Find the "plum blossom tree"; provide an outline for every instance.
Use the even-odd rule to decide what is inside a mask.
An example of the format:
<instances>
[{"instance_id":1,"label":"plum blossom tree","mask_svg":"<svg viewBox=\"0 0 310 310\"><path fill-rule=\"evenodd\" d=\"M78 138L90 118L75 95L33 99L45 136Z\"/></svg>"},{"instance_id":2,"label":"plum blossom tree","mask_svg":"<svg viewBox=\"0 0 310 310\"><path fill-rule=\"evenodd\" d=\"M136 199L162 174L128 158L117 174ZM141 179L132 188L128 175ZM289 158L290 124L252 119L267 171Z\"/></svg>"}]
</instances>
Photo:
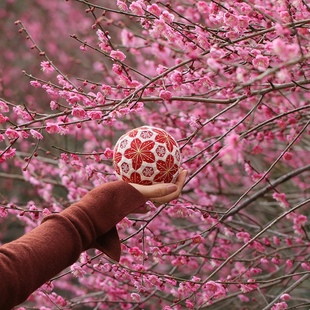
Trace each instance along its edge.
<instances>
[{"instance_id":1,"label":"plum blossom tree","mask_svg":"<svg viewBox=\"0 0 310 310\"><path fill-rule=\"evenodd\" d=\"M117 225L122 239L122 258L118 264L96 250L82 253L80 260L34 292L19 309L195 309L223 309L229 306L236 309L305 309L309 307L310 259L308 212L310 199L309 186L310 33L310 5L304 0L235 0L107 1L103 0L31 1L5 0L0 5L1 44L0 125L0 151L1 179L0 208L1 238L3 243L37 226L46 214L61 211L96 185L115 180L112 164L113 145L122 133L144 124L163 128L176 138L182 151L182 165L190 172L181 197L144 215L127 217Z\"/></svg>"}]
</instances>

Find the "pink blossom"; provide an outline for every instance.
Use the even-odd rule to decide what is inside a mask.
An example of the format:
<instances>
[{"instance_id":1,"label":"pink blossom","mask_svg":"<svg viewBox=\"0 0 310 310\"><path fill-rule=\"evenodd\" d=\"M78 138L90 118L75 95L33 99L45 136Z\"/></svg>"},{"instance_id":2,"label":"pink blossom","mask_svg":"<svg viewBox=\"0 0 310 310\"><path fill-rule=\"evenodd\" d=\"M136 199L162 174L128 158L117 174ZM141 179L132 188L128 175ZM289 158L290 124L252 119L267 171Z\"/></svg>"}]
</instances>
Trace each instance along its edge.
<instances>
[{"instance_id":1,"label":"pink blossom","mask_svg":"<svg viewBox=\"0 0 310 310\"><path fill-rule=\"evenodd\" d=\"M232 28L237 27L238 27L239 20L238 19L235 15L229 13L225 13L224 16L224 23L230 27Z\"/></svg>"},{"instance_id":2,"label":"pink blossom","mask_svg":"<svg viewBox=\"0 0 310 310\"><path fill-rule=\"evenodd\" d=\"M226 296L226 291L223 285L214 281L208 281L207 283L203 285L203 287L207 294L211 297L211 296L215 298L221 298Z\"/></svg>"},{"instance_id":3,"label":"pink blossom","mask_svg":"<svg viewBox=\"0 0 310 310\"><path fill-rule=\"evenodd\" d=\"M104 156L109 159L113 158L113 150L109 149L111 148L106 148L104 152Z\"/></svg>"},{"instance_id":4,"label":"pink blossom","mask_svg":"<svg viewBox=\"0 0 310 310\"><path fill-rule=\"evenodd\" d=\"M153 3L153 4L147 6L147 11L148 11L158 17L160 16L161 12L161 10L157 4Z\"/></svg>"},{"instance_id":5,"label":"pink blossom","mask_svg":"<svg viewBox=\"0 0 310 310\"><path fill-rule=\"evenodd\" d=\"M61 130L59 125L55 123L48 122L47 121L46 126L45 128L47 132L51 134L55 133L59 133L60 131Z\"/></svg>"},{"instance_id":6,"label":"pink blossom","mask_svg":"<svg viewBox=\"0 0 310 310\"><path fill-rule=\"evenodd\" d=\"M8 121L9 119L10 118L3 116L0 112L0 124L1 124Z\"/></svg>"},{"instance_id":7,"label":"pink blossom","mask_svg":"<svg viewBox=\"0 0 310 310\"><path fill-rule=\"evenodd\" d=\"M189 309L194 309L194 303L188 299L184 302L186 303L186 307Z\"/></svg>"},{"instance_id":8,"label":"pink blossom","mask_svg":"<svg viewBox=\"0 0 310 310\"><path fill-rule=\"evenodd\" d=\"M19 132L13 129L9 128L7 130L6 128L5 135L6 135L8 139L12 140L14 139L18 139L20 136Z\"/></svg>"},{"instance_id":9,"label":"pink blossom","mask_svg":"<svg viewBox=\"0 0 310 310\"><path fill-rule=\"evenodd\" d=\"M3 102L5 101L0 100L0 111L5 113L9 112L9 108L7 104L8 103Z\"/></svg>"},{"instance_id":10,"label":"pink blossom","mask_svg":"<svg viewBox=\"0 0 310 310\"><path fill-rule=\"evenodd\" d=\"M42 88L45 89L45 90L47 93L48 94L52 97L51 98L55 100L59 98L59 94L52 86L48 85L43 85Z\"/></svg>"},{"instance_id":11,"label":"pink blossom","mask_svg":"<svg viewBox=\"0 0 310 310\"><path fill-rule=\"evenodd\" d=\"M50 105L51 110L56 110L58 108L58 104L54 101L52 101L51 100Z\"/></svg>"},{"instance_id":12,"label":"pink blossom","mask_svg":"<svg viewBox=\"0 0 310 310\"><path fill-rule=\"evenodd\" d=\"M105 97L101 92L97 92L96 97L96 102L97 100L98 104L102 104L101 105L105 103Z\"/></svg>"},{"instance_id":13,"label":"pink blossom","mask_svg":"<svg viewBox=\"0 0 310 310\"><path fill-rule=\"evenodd\" d=\"M289 294L285 293L281 295L280 299L284 301L287 301L291 299L291 296Z\"/></svg>"},{"instance_id":14,"label":"pink blossom","mask_svg":"<svg viewBox=\"0 0 310 310\"><path fill-rule=\"evenodd\" d=\"M278 256L274 257L271 259L271 261L272 263L276 265L280 265L280 260Z\"/></svg>"},{"instance_id":15,"label":"pink blossom","mask_svg":"<svg viewBox=\"0 0 310 310\"><path fill-rule=\"evenodd\" d=\"M118 75L120 75L124 72L123 71L121 66L117 64L113 64L112 68L113 72L114 72Z\"/></svg>"},{"instance_id":16,"label":"pink blossom","mask_svg":"<svg viewBox=\"0 0 310 310\"><path fill-rule=\"evenodd\" d=\"M264 71L268 68L269 64L269 58L265 56L259 55L258 55L253 59L252 63L255 68L260 71Z\"/></svg>"},{"instance_id":17,"label":"pink blossom","mask_svg":"<svg viewBox=\"0 0 310 310\"><path fill-rule=\"evenodd\" d=\"M8 149L3 155L4 159L6 160L7 158L11 158L15 156L16 154L16 149L11 147L11 148ZM0 159L1 161L1 156Z\"/></svg>"},{"instance_id":18,"label":"pink blossom","mask_svg":"<svg viewBox=\"0 0 310 310\"><path fill-rule=\"evenodd\" d=\"M281 193L275 192L272 196L278 203L279 201L280 206L285 208L290 206L289 205L289 204L286 198L286 197L285 193Z\"/></svg>"},{"instance_id":19,"label":"pink blossom","mask_svg":"<svg viewBox=\"0 0 310 310\"><path fill-rule=\"evenodd\" d=\"M80 50L84 52L88 51L87 50L87 46L83 44L84 45L80 45Z\"/></svg>"},{"instance_id":20,"label":"pink blossom","mask_svg":"<svg viewBox=\"0 0 310 310\"><path fill-rule=\"evenodd\" d=\"M278 246L280 246L281 242L279 238L277 236L273 236L272 240L273 238L273 243ZM268 239L269 244L267 245L270 245L270 241Z\"/></svg>"},{"instance_id":21,"label":"pink blossom","mask_svg":"<svg viewBox=\"0 0 310 310\"><path fill-rule=\"evenodd\" d=\"M30 85L34 87L39 88L41 87L41 83L35 80L34 81L30 81Z\"/></svg>"},{"instance_id":22,"label":"pink blossom","mask_svg":"<svg viewBox=\"0 0 310 310\"><path fill-rule=\"evenodd\" d=\"M248 28L249 22L249 18L248 16L244 16L240 15L242 16L237 16L238 20L238 27L239 31L240 31L244 32L243 31Z\"/></svg>"},{"instance_id":23,"label":"pink blossom","mask_svg":"<svg viewBox=\"0 0 310 310\"><path fill-rule=\"evenodd\" d=\"M119 8L121 10L125 12L129 11L128 10L127 4L123 1L121 0L117 0L117 5Z\"/></svg>"},{"instance_id":24,"label":"pink blossom","mask_svg":"<svg viewBox=\"0 0 310 310\"><path fill-rule=\"evenodd\" d=\"M207 64L210 68L210 69L214 71L218 71L222 69L222 65L215 59L211 57L207 59Z\"/></svg>"},{"instance_id":25,"label":"pink blossom","mask_svg":"<svg viewBox=\"0 0 310 310\"><path fill-rule=\"evenodd\" d=\"M275 26L275 30L278 35L286 35L290 34L290 30L288 28L284 27L283 26L282 24L278 23L276 23Z\"/></svg>"},{"instance_id":26,"label":"pink blossom","mask_svg":"<svg viewBox=\"0 0 310 310\"><path fill-rule=\"evenodd\" d=\"M203 14L209 14L209 8L208 4L204 1L198 1L196 4L198 11Z\"/></svg>"},{"instance_id":27,"label":"pink blossom","mask_svg":"<svg viewBox=\"0 0 310 310\"><path fill-rule=\"evenodd\" d=\"M271 309L272 310L284 310L288 308L288 306L286 302L278 302L280 303L275 303Z\"/></svg>"},{"instance_id":28,"label":"pink blossom","mask_svg":"<svg viewBox=\"0 0 310 310\"><path fill-rule=\"evenodd\" d=\"M243 240L244 243L248 242L251 238L249 233L247 232L238 232L236 235L236 236L239 240Z\"/></svg>"},{"instance_id":29,"label":"pink blossom","mask_svg":"<svg viewBox=\"0 0 310 310\"><path fill-rule=\"evenodd\" d=\"M145 15L144 14L143 6L141 1L134 1L130 4L129 9L135 14L141 16Z\"/></svg>"},{"instance_id":30,"label":"pink blossom","mask_svg":"<svg viewBox=\"0 0 310 310\"><path fill-rule=\"evenodd\" d=\"M87 114L85 110L83 108L79 107L75 107L74 109L73 107L71 114L76 117L81 118L85 118Z\"/></svg>"},{"instance_id":31,"label":"pink blossom","mask_svg":"<svg viewBox=\"0 0 310 310\"><path fill-rule=\"evenodd\" d=\"M173 72L172 72L170 76L171 81L173 85L182 85L183 81L183 76L181 72L177 70Z\"/></svg>"},{"instance_id":32,"label":"pink blossom","mask_svg":"<svg viewBox=\"0 0 310 310\"><path fill-rule=\"evenodd\" d=\"M100 29L99 28L96 32L97 35L99 40L102 42L107 42L107 38L103 31Z\"/></svg>"},{"instance_id":33,"label":"pink blossom","mask_svg":"<svg viewBox=\"0 0 310 310\"><path fill-rule=\"evenodd\" d=\"M174 19L174 15L170 13L167 11L163 11L161 15L160 14L160 18L166 22L167 23L172 23Z\"/></svg>"},{"instance_id":34,"label":"pink blossom","mask_svg":"<svg viewBox=\"0 0 310 310\"><path fill-rule=\"evenodd\" d=\"M191 116L189 120L188 121L189 126L193 127L191 128L195 128L197 129L201 127L201 125L199 121L200 120L195 117L196 116Z\"/></svg>"},{"instance_id":35,"label":"pink blossom","mask_svg":"<svg viewBox=\"0 0 310 310\"><path fill-rule=\"evenodd\" d=\"M112 87L110 85L106 85L104 83L101 87L101 89L104 95L111 95L112 93Z\"/></svg>"},{"instance_id":36,"label":"pink blossom","mask_svg":"<svg viewBox=\"0 0 310 310\"><path fill-rule=\"evenodd\" d=\"M45 72L50 73L54 71L54 67L52 65L49 61L42 61L41 64L41 68L43 72Z\"/></svg>"},{"instance_id":37,"label":"pink blossom","mask_svg":"<svg viewBox=\"0 0 310 310\"><path fill-rule=\"evenodd\" d=\"M99 45L99 46L101 49L103 51L107 53L110 53L112 51L112 47L107 43L109 42L101 42Z\"/></svg>"},{"instance_id":38,"label":"pink blossom","mask_svg":"<svg viewBox=\"0 0 310 310\"><path fill-rule=\"evenodd\" d=\"M31 115L28 111L23 108L25 107L20 106L17 106L13 107L14 114L15 113L20 117L25 120L28 120L29 121L33 119Z\"/></svg>"},{"instance_id":39,"label":"pink blossom","mask_svg":"<svg viewBox=\"0 0 310 310\"><path fill-rule=\"evenodd\" d=\"M238 297L242 302L249 302L250 300L251 299L247 296L243 294L239 294Z\"/></svg>"},{"instance_id":40,"label":"pink blossom","mask_svg":"<svg viewBox=\"0 0 310 310\"><path fill-rule=\"evenodd\" d=\"M300 214L295 217L294 218L293 222L295 223L293 224L299 227L305 225L307 221L307 216L303 215L304 214Z\"/></svg>"},{"instance_id":41,"label":"pink blossom","mask_svg":"<svg viewBox=\"0 0 310 310\"><path fill-rule=\"evenodd\" d=\"M88 111L87 113L88 117L89 117L94 120L98 120L102 118L102 114L103 115L101 111Z\"/></svg>"},{"instance_id":42,"label":"pink blossom","mask_svg":"<svg viewBox=\"0 0 310 310\"><path fill-rule=\"evenodd\" d=\"M33 138L41 140L42 138L43 140L43 135L39 132L33 129L32 130L31 128L30 133L33 137Z\"/></svg>"},{"instance_id":43,"label":"pink blossom","mask_svg":"<svg viewBox=\"0 0 310 310\"><path fill-rule=\"evenodd\" d=\"M256 283L251 279L249 279L246 284L240 284L240 288L242 293L247 293L257 289L258 288L258 284Z\"/></svg>"},{"instance_id":44,"label":"pink blossom","mask_svg":"<svg viewBox=\"0 0 310 310\"><path fill-rule=\"evenodd\" d=\"M111 57L116 60L123 61L127 58L126 57L124 53L118 50L117 51L113 50L112 50L110 54Z\"/></svg>"},{"instance_id":45,"label":"pink blossom","mask_svg":"<svg viewBox=\"0 0 310 310\"><path fill-rule=\"evenodd\" d=\"M280 38L276 38L278 39L273 40L272 45L274 53L283 61L287 61L292 59L298 56L299 51L299 47L298 44L287 44Z\"/></svg>"},{"instance_id":46,"label":"pink blossom","mask_svg":"<svg viewBox=\"0 0 310 310\"><path fill-rule=\"evenodd\" d=\"M293 157L292 153L287 151L288 152L285 152L284 156L283 154L283 159L287 161L290 161Z\"/></svg>"},{"instance_id":47,"label":"pink blossom","mask_svg":"<svg viewBox=\"0 0 310 310\"><path fill-rule=\"evenodd\" d=\"M165 100L170 100L172 97L172 95L170 91L165 90L161 90L159 94L159 97Z\"/></svg>"},{"instance_id":48,"label":"pink blossom","mask_svg":"<svg viewBox=\"0 0 310 310\"><path fill-rule=\"evenodd\" d=\"M269 264L269 260L265 257L264 257L260 259L260 262L263 264Z\"/></svg>"},{"instance_id":49,"label":"pink blossom","mask_svg":"<svg viewBox=\"0 0 310 310\"><path fill-rule=\"evenodd\" d=\"M129 254L130 254L137 257L143 258L143 252L137 247L133 247L128 250Z\"/></svg>"},{"instance_id":50,"label":"pink blossom","mask_svg":"<svg viewBox=\"0 0 310 310\"><path fill-rule=\"evenodd\" d=\"M45 208L44 208L42 213L44 218L46 216L47 216L51 214L51 211L49 209Z\"/></svg>"},{"instance_id":51,"label":"pink blossom","mask_svg":"<svg viewBox=\"0 0 310 310\"><path fill-rule=\"evenodd\" d=\"M137 293L131 293L131 297L134 302L140 302L141 298L141 296Z\"/></svg>"},{"instance_id":52,"label":"pink blossom","mask_svg":"<svg viewBox=\"0 0 310 310\"><path fill-rule=\"evenodd\" d=\"M87 272L80 267L82 266L80 266L76 263L74 263L70 268L72 273L74 276L80 278L78 277L83 277L86 273Z\"/></svg>"},{"instance_id":53,"label":"pink blossom","mask_svg":"<svg viewBox=\"0 0 310 310\"><path fill-rule=\"evenodd\" d=\"M291 268L293 267L293 262L291 260L287 259L285 265L286 263L286 267L290 269Z\"/></svg>"},{"instance_id":54,"label":"pink blossom","mask_svg":"<svg viewBox=\"0 0 310 310\"><path fill-rule=\"evenodd\" d=\"M0 217L4 218L7 217L8 213L6 208L1 206L0 207Z\"/></svg>"},{"instance_id":55,"label":"pink blossom","mask_svg":"<svg viewBox=\"0 0 310 310\"><path fill-rule=\"evenodd\" d=\"M29 136L28 132L24 131L26 130L21 130L20 133L20 137L24 138L22 139L27 139Z\"/></svg>"},{"instance_id":56,"label":"pink blossom","mask_svg":"<svg viewBox=\"0 0 310 310\"><path fill-rule=\"evenodd\" d=\"M200 235L194 235L192 238L192 242L195 244L202 243L204 242L204 238Z\"/></svg>"},{"instance_id":57,"label":"pink blossom","mask_svg":"<svg viewBox=\"0 0 310 310\"><path fill-rule=\"evenodd\" d=\"M152 30L151 29L150 34L156 38L160 37L162 35L167 32L166 31L167 27L165 22L164 21L160 19L156 19L154 22L154 24Z\"/></svg>"}]
</instances>

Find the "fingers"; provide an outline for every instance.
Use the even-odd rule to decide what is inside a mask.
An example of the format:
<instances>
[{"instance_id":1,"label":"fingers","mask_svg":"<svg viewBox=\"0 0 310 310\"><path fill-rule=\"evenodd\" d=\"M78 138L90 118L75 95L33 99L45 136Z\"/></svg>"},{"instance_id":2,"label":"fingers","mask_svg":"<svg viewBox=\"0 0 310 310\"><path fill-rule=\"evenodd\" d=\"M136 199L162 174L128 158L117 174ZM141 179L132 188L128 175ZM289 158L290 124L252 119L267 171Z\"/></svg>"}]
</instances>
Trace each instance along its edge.
<instances>
[{"instance_id":1,"label":"fingers","mask_svg":"<svg viewBox=\"0 0 310 310\"><path fill-rule=\"evenodd\" d=\"M142 185L138 184L130 183L130 185L136 188L143 195L150 200L156 203L166 203L170 201L179 197L186 179L187 172L186 170L182 170L179 175L177 179L175 184L171 183L165 183L150 185Z\"/></svg>"},{"instance_id":2,"label":"fingers","mask_svg":"<svg viewBox=\"0 0 310 310\"><path fill-rule=\"evenodd\" d=\"M183 188L183 186L185 182L187 174L187 170L182 170L179 175L177 180L175 184L177 186L177 190L171 193L161 196L156 196L150 197L150 200L156 204L161 204L170 202L170 201L178 198Z\"/></svg>"},{"instance_id":3,"label":"fingers","mask_svg":"<svg viewBox=\"0 0 310 310\"><path fill-rule=\"evenodd\" d=\"M130 183L130 184L142 193L145 197L149 199L152 197L160 197L165 196L174 192L178 190L178 186L174 184L170 183L157 184L151 185L146 185L134 184Z\"/></svg>"}]
</instances>

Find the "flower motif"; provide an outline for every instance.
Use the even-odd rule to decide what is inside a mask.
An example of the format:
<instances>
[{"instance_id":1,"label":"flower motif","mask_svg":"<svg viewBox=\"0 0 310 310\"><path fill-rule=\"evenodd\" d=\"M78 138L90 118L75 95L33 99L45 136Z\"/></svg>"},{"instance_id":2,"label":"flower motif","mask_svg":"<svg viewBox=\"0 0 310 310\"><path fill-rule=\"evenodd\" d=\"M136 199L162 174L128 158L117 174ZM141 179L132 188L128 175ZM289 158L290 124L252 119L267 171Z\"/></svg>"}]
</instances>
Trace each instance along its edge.
<instances>
[{"instance_id":1,"label":"flower motif","mask_svg":"<svg viewBox=\"0 0 310 310\"><path fill-rule=\"evenodd\" d=\"M172 181L174 176L177 172L178 171L178 167L174 162L174 158L172 155L168 155L166 161L158 160L157 164L156 165L159 172L155 177L154 180L156 182L163 182L168 183Z\"/></svg>"},{"instance_id":2,"label":"flower motif","mask_svg":"<svg viewBox=\"0 0 310 310\"><path fill-rule=\"evenodd\" d=\"M159 145L156 149L156 153L159 157L163 157L165 156L166 150L164 146Z\"/></svg>"},{"instance_id":3,"label":"flower motif","mask_svg":"<svg viewBox=\"0 0 310 310\"><path fill-rule=\"evenodd\" d=\"M155 161L155 157L151 150L154 146L156 144L152 141L148 141L142 142L138 139L136 137L131 143L131 148L127 149L124 154L124 156L128 159L132 159L132 165L134 170L136 170L140 168L143 162L144 161L148 163L152 163Z\"/></svg>"},{"instance_id":4,"label":"flower motif","mask_svg":"<svg viewBox=\"0 0 310 310\"><path fill-rule=\"evenodd\" d=\"M153 133L151 131L147 130L143 130L140 135L141 138L146 139L150 139L153 135Z\"/></svg>"},{"instance_id":5,"label":"flower motif","mask_svg":"<svg viewBox=\"0 0 310 310\"><path fill-rule=\"evenodd\" d=\"M169 135L166 132L156 129L153 130L158 134L155 138L156 143L157 142L166 144L167 149L171 152L172 152L174 146L177 146L177 144L175 140Z\"/></svg>"},{"instance_id":6,"label":"flower motif","mask_svg":"<svg viewBox=\"0 0 310 310\"><path fill-rule=\"evenodd\" d=\"M154 174L154 170L153 167L145 167L142 172L142 174L146 177L150 177Z\"/></svg>"},{"instance_id":7,"label":"flower motif","mask_svg":"<svg viewBox=\"0 0 310 310\"><path fill-rule=\"evenodd\" d=\"M121 168L124 173L128 173L130 169L128 163L124 162L123 164L122 162Z\"/></svg>"}]
</instances>

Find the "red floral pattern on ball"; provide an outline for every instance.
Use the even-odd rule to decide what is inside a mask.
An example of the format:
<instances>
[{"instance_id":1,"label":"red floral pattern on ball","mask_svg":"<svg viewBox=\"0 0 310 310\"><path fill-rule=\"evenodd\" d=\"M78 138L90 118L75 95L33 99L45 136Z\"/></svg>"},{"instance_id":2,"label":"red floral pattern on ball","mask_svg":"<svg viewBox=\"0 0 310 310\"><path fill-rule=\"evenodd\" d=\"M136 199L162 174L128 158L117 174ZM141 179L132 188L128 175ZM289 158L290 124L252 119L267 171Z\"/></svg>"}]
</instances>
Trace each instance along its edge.
<instances>
[{"instance_id":1,"label":"red floral pattern on ball","mask_svg":"<svg viewBox=\"0 0 310 310\"><path fill-rule=\"evenodd\" d=\"M154 181L157 182L163 182L168 183L172 181L173 179L173 177L177 172L179 168L178 167L174 162L174 159L172 155L168 155L166 161L158 160L156 165L158 170L161 171L155 176Z\"/></svg>"},{"instance_id":2,"label":"red floral pattern on ball","mask_svg":"<svg viewBox=\"0 0 310 310\"><path fill-rule=\"evenodd\" d=\"M139 173L135 172L133 172L132 174L131 172L130 178L129 178L125 176L122 177L122 179L126 182L137 184L146 185L152 185L152 182L148 180L141 180L141 177Z\"/></svg>"},{"instance_id":3,"label":"red floral pattern on ball","mask_svg":"<svg viewBox=\"0 0 310 310\"><path fill-rule=\"evenodd\" d=\"M153 141L148 141L142 142L137 138L131 142L131 148L127 149L124 154L124 156L128 159L132 159L132 165L135 170L139 169L144 161L148 163L153 163L155 160L155 156L151 151L153 148L155 144Z\"/></svg>"},{"instance_id":4,"label":"red floral pattern on ball","mask_svg":"<svg viewBox=\"0 0 310 310\"><path fill-rule=\"evenodd\" d=\"M155 141L166 144L167 149L168 149L171 153L175 145L176 147L177 145L177 144L173 138L164 131L156 129L153 130L157 133L159 134L155 137Z\"/></svg>"},{"instance_id":5,"label":"red floral pattern on ball","mask_svg":"<svg viewBox=\"0 0 310 310\"><path fill-rule=\"evenodd\" d=\"M181 164L181 156L179 146L170 134L160 128L149 126L141 126L130 131L126 134L120 137L115 146L114 153L113 162L117 178L127 182L150 185L151 184L166 182L175 182L179 173L179 168Z\"/></svg>"}]
</instances>

